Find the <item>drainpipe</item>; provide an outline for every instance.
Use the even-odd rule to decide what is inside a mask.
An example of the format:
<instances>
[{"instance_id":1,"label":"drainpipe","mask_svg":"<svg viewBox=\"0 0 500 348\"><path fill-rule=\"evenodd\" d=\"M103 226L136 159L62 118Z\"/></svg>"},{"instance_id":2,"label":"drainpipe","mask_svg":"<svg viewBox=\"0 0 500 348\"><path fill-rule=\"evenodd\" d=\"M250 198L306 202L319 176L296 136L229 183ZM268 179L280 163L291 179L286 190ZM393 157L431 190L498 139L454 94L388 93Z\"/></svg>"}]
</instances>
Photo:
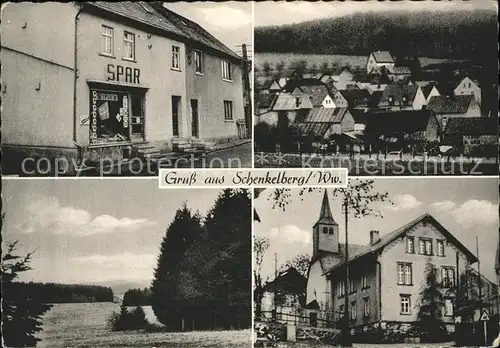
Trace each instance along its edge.
<instances>
[{"instance_id":1,"label":"drainpipe","mask_svg":"<svg viewBox=\"0 0 500 348\"><path fill-rule=\"evenodd\" d=\"M382 310L382 288L381 290L382 285L381 266L380 260L379 262L377 259L376 263L378 270L378 280L377 278L378 284L378 297L379 295L378 303L379 311L378 315L379 325L379 329L381 328Z\"/></svg>"},{"instance_id":2,"label":"drainpipe","mask_svg":"<svg viewBox=\"0 0 500 348\"><path fill-rule=\"evenodd\" d=\"M77 86L78 70L77 59L78 49L77 51L78 44L77 40L78 28L78 22L79 16L82 10L84 5L75 4L80 7L75 17L74 22L74 71L73 106L73 119L74 123L73 136L73 143L78 149L78 157L77 159L81 164L83 160L83 152L82 150L84 146L77 142L77 129L78 125L77 114L76 102L77 98Z\"/></svg>"}]
</instances>

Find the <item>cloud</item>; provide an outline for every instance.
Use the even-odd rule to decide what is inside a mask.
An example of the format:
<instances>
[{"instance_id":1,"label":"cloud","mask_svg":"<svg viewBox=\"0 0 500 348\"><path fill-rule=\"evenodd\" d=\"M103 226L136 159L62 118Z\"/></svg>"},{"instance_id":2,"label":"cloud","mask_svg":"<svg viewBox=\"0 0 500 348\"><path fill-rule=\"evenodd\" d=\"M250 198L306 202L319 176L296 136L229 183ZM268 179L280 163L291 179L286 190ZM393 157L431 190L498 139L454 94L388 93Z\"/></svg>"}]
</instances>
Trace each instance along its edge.
<instances>
[{"instance_id":1,"label":"cloud","mask_svg":"<svg viewBox=\"0 0 500 348\"><path fill-rule=\"evenodd\" d=\"M433 203L430 205L431 209L432 209L438 212L444 212L449 211L455 208L456 207L456 203L452 201L448 200L444 200L446 201L437 202Z\"/></svg>"},{"instance_id":2,"label":"cloud","mask_svg":"<svg viewBox=\"0 0 500 348\"><path fill-rule=\"evenodd\" d=\"M404 194L402 195L396 195L392 200L394 204L395 205L388 206L388 209L395 211L409 210L414 209L422 205L423 204L419 201L413 196L409 194Z\"/></svg>"},{"instance_id":3,"label":"cloud","mask_svg":"<svg viewBox=\"0 0 500 348\"><path fill-rule=\"evenodd\" d=\"M36 197L31 199L31 203L27 205L26 221L16 226L17 229L24 233L33 233L39 230L44 230L50 233L57 234L90 235L101 233L108 233L117 231L124 232L131 232L143 228L148 228L157 225L156 222L145 219L133 219L128 217L118 218L107 215L101 215L94 218L88 211L69 206L61 206L58 200L54 197Z\"/></svg>"},{"instance_id":4,"label":"cloud","mask_svg":"<svg viewBox=\"0 0 500 348\"><path fill-rule=\"evenodd\" d=\"M301 229L295 225L289 225L285 225L279 228L272 228L269 234L270 239L276 240L277 242L285 244L291 244L296 243L309 244L311 241L311 231L307 231Z\"/></svg>"},{"instance_id":5,"label":"cloud","mask_svg":"<svg viewBox=\"0 0 500 348\"><path fill-rule=\"evenodd\" d=\"M458 223L467 227L478 225L489 225L498 224L499 215L498 208L498 204L494 204L487 200L478 200L474 199L465 202L461 205L455 209L450 212Z\"/></svg>"}]
</instances>

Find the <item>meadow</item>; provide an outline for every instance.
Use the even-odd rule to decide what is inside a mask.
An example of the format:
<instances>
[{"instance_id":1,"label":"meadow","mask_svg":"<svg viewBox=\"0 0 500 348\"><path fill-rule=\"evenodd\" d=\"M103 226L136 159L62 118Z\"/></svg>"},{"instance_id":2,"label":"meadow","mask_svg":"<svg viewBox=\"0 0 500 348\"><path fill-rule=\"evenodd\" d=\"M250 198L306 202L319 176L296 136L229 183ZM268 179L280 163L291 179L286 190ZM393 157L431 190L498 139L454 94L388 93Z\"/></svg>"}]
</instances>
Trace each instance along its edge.
<instances>
[{"instance_id":1,"label":"meadow","mask_svg":"<svg viewBox=\"0 0 500 348\"><path fill-rule=\"evenodd\" d=\"M228 331L186 332L179 333L161 332L152 333L135 331L115 332L111 331L107 325L107 320L113 311L119 312L119 303L79 303L77 304L56 304L43 318L43 331L37 335L41 340L37 347L123 347L134 348L144 347L171 348L175 347L190 348L194 347L213 348L219 347L224 348L251 347L251 330ZM151 307L143 307L149 322L158 324Z\"/></svg>"},{"instance_id":2,"label":"meadow","mask_svg":"<svg viewBox=\"0 0 500 348\"><path fill-rule=\"evenodd\" d=\"M331 66L334 62L337 66L341 66L349 64L352 67L365 68L368 56L342 55L331 55L309 54L281 53L255 53L255 63L258 68L261 69L263 63L267 61L272 67L282 60L285 64L285 70L291 62L303 60L307 61L309 67L315 64L319 69L324 62L326 62ZM449 61L448 59L420 57L421 66Z\"/></svg>"}]
</instances>

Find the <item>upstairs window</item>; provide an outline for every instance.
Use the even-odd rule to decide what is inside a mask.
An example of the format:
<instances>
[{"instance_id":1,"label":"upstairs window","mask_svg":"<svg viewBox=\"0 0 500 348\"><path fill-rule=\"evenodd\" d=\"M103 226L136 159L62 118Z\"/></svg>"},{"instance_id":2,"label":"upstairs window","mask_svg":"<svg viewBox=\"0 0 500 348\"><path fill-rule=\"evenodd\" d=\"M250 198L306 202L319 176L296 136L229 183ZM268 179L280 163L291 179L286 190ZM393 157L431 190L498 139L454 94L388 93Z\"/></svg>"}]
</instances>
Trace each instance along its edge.
<instances>
[{"instance_id":1,"label":"upstairs window","mask_svg":"<svg viewBox=\"0 0 500 348\"><path fill-rule=\"evenodd\" d=\"M437 255L440 256L445 256L444 245L444 241L442 240L438 240L437 243Z\"/></svg>"},{"instance_id":2,"label":"upstairs window","mask_svg":"<svg viewBox=\"0 0 500 348\"><path fill-rule=\"evenodd\" d=\"M203 56L201 51L197 50L194 51L195 61L195 72L198 74L203 74Z\"/></svg>"},{"instance_id":3,"label":"upstairs window","mask_svg":"<svg viewBox=\"0 0 500 348\"><path fill-rule=\"evenodd\" d=\"M323 227L322 232L323 230L323 234L328 234L328 228L327 227Z\"/></svg>"},{"instance_id":4,"label":"upstairs window","mask_svg":"<svg viewBox=\"0 0 500 348\"><path fill-rule=\"evenodd\" d=\"M412 285L412 264L410 263L398 263L397 265L398 277L398 285Z\"/></svg>"},{"instance_id":5,"label":"upstairs window","mask_svg":"<svg viewBox=\"0 0 500 348\"><path fill-rule=\"evenodd\" d=\"M433 239L421 238L419 240L419 254L426 255L433 255L433 251L432 240Z\"/></svg>"},{"instance_id":6,"label":"upstairs window","mask_svg":"<svg viewBox=\"0 0 500 348\"><path fill-rule=\"evenodd\" d=\"M172 69L176 70L180 70L180 47L176 46L172 46Z\"/></svg>"},{"instance_id":7,"label":"upstairs window","mask_svg":"<svg viewBox=\"0 0 500 348\"><path fill-rule=\"evenodd\" d=\"M232 81L231 68L231 64L229 61L225 60L221 60L222 73L222 77L223 79L228 81Z\"/></svg>"},{"instance_id":8,"label":"upstairs window","mask_svg":"<svg viewBox=\"0 0 500 348\"><path fill-rule=\"evenodd\" d=\"M366 275L362 275L361 280L362 288L364 289L369 287L369 283L367 275L365 274Z\"/></svg>"},{"instance_id":9,"label":"upstairs window","mask_svg":"<svg viewBox=\"0 0 500 348\"><path fill-rule=\"evenodd\" d=\"M355 280L351 278L349 281L349 293L355 293L356 291Z\"/></svg>"},{"instance_id":10,"label":"upstairs window","mask_svg":"<svg viewBox=\"0 0 500 348\"><path fill-rule=\"evenodd\" d=\"M406 242L406 253L411 253L412 255L415 251L414 242L414 237L407 237Z\"/></svg>"},{"instance_id":11,"label":"upstairs window","mask_svg":"<svg viewBox=\"0 0 500 348\"><path fill-rule=\"evenodd\" d=\"M331 226L328 230L328 232L331 236L332 235L334 234L334 230Z\"/></svg>"},{"instance_id":12,"label":"upstairs window","mask_svg":"<svg viewBox=\"0 0 500 348\"><path fill-rule=\"evenodd\" d=\"M446 288L450 288L454 287L455 279L455 271L453 267L442 267L441 270L441 279L442 287Z\"/></svg>"},{"instance_id":13,"label":"upstairs window","mask_svg":"<svg viewBox=\"0 0 500 348\"><path fill-rule=\"evenodd\" d=\"M126 59L135 60L135 35L132 33L125 31L124 34L124 58Z\"/></svg>"},{"instance_id":14,"label":"upstairs window","mask_svg":"<svg viewBox=\"0 0 500 348\"><path fill-rule=\"evenodd\" d=\"M102 45L102 54L110 56L114 56L114 49L113 45L114 37L114 30L113 28L108 26L102 25L101 41Z\"/></svg>"},{"instance_id":15,"label":"upstairs window","mask_svg":"<svg viewBox=\"0 0 500 348\"><path fill-rule=\"evenodd\" d=\"M345 295L345 285L344 281L340 280L337 284L338 290L338 296L341 297Z\"/></svg>"}]
</instances>

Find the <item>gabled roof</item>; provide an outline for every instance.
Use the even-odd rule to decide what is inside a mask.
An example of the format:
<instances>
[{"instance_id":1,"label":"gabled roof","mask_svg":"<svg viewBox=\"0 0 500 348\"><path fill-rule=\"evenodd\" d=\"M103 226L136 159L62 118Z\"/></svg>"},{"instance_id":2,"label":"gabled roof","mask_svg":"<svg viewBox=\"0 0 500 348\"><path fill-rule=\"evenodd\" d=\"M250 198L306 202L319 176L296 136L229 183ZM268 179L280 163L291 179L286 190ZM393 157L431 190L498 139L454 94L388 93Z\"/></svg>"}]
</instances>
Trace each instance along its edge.
<instances>
[{"instance_id":1,"label":"gabled roof","mask_svg":"<svg viewBox=\"0 0 500 348\"><path fill-rule=\"evenodd\" d=\"M312 106L315 107L321 107L323 102L325 98L329 93L328 88L324 85L302 85L296 87L303 93L309 95L311 102Z\"/></svg>"},{"instance_id":2,"label":"gabled roof","mask_svg":"<svg viewBox=\"0 0 500 348\"><path fill-rule=\"evenodd\" d=\"M427 128L431 118L435 117L434 113L430 110L397 110L399 111L377 112L370 112L367 116L367 121L365 130L365 134L382 134L405 133L412 133L420 131L425 131Z\"/></svg>"},{"instance_id":3,"label":"gabled roof","mask_svg":"<svg viewBox=\"0 0 500 348\"><path fill-rule=\"evenodd\" d=\"M377 51L372 53L376 62L379 63L393 63L395 62L394 59L390 53L391 52L385 51Z\"/></svg>"},{"instance_id":4,"label":"gabled roof","mask_svg":"<svg viewBox=\"0 0 500 348\"><path fill-rule=\"evenodd\" d=\"M425 98L427 99L429 95L433 89L436 85L435 82L430 82L424 85L421 85L417 83L417 85L419 85L420 86Z\"/></svg>"},{"instance_id":5,"label":"gabled roof","mask_svg":"<svg viewBox=\"0 0 500 348\"><path fill-rule=\"evenodd\" d=\"M347 101L349 107L366 106L369 104L371 97L370 93L365 89L347 89L349 90L344 90L340 92Z\"/></svg>"},{"instance_id":6,"label":"gabled roof","mask_svg":"<svg viewBox=\"0 0 500 348\"><path fill-rule=\"evenodd\" d=\"M405 66L396 66L389 68L390 74L397 75L411 75L411 71L409 67Z\"/></svg>"},{"instance_id":7,"label":"gabled roof","mask_svg":"<svg viewBox=\"0 0 500 348\"><path fill-rule=\"evenodd\" d=\"M379 106L386 105L401 105L399 104L411 105L414 99L419 88L418 86L395 83L387 86L383 92L382 96L379 103ZM392 98L392 101L389 100Z\"/></svg>"},{"instance_id":8,"label":"gabled roof","mask_svg":"<svg viewBox=\"0 0 500 348\"><path fill-rule=\"evenodd\" d=\"M315 86L324 85L320 80L313 78L304 78L300 79L291 79L287 81L285 87L284 85L284 90L289 93L293 91L296 87L311 86Z\"/></svg>"},{"instance_id":9,"label":"gabled roof","mask_svg":"<svg viewBox=\"0 0 500 348\"><path fill-rule=\"evenodd\" d=\"M84 2L83 6L89 9L94 9L100 12L96 14L100 14L104 11L115 15L156 29L168 34L174 35L181 40L192 41L222 53L234 59L241 60L241 58L216 38L196 23L165 8L162 1L148 2L143 1L135 2L128 1L120 2L97 1L95 2Z\"/></svg>"},{"instance_id":10,"label":"gabled roof","mask_svg":"<svg viewBox=\"0 0 500 348\"><path fill-rule=\"evenodd\" d=\"M306 277L301 274L293 267L289 267L289 268L281 272L277 275L275 279L269 282L265 286L265 290L267 291L282 290L288 293L293 294L303 294L306 289L307 283Z\"/></svg>"},{"instance_id":11,"label":"gabled roof","mask_svg":"<svg viewBox=\"0 0 500 348\"><path fill-rule=\"evenodd\" d=\"M284 111L304 109L309 109L313 107L309 99L309 95L292 95L288 93L279 93L272 110L279 111ZM299 105L297 107L297 97L299 101Z\"/></svg>"},{"instance_id":12,"label":"gabled roof","mask_svg":"<svg viewBox=\"0 0 500 348\"><path fill-rule=\"evenodd\" d=\"M302 123L327 123L332 124L341 122L347 111L347 108L343 107L336 108L332 108L314 107L308 113L304 119L298 120Z\"/></svg>"},{"instance_id":13,"label":"gabled roof","mask_svg":"<svg viewBox=\"0 0 500 348\"><path fill-rule=\"evenodd\" d=\"M345 258L345 243L339 243L338 253L334 253L325 251L320 251L317 255L312 258L310 263L311 265L319 259L323 273L325 273L344 262ZM365 245L353 244L348 244L349 259L352 259L352 255L355 255L367 247Z\"/></svg>"},{"instance_id":14,"label":"gabled roof","mask_svg":"<svg viewBox=\"0 0 500 348\"><path fill-rule=\"evenodd\" d=\"M349 109L354 120L356 124L366 124L368 115L368 112L363 109L359 109L351 108L353 109Z\"/></svg>"},{"instance_id":15,"label":"gabled roof","mask_svg":"<svg viewBox=\"0 0 500 348\"><path fill-rule=\"evenodd\" d=\"M477 262L477 257L445 228L429 213L421 215L415 219L395 230L382 236L376 244L365 246L365 247L350 255L349 262L356 260L364 256L382 251L384 247L391 243L397 239L403 237L413 227L420 223L428 223L432 224L456 247L465 254L468 260L473 263ZM339 267L341 265L339 264L329 270L329 272Z\"/></svg>"},{"instance_id":16,"label":"gabled roof","mask_svg":"<svg viewBox=\"0 0 500 348\"><path fill-rule=\"evenodd\" d=\"M468 110L471 104L474 99L474 95L442 95L440 96L433 96L429 101L427 108L433 110L437 114L465 114Z\"/></svg>"},{"instance_id":17,"label":"gabled roof","mask_svg":"<svg viewBox=\"0 0 500 348\"><path fill-rule=\"evenodd\" d=\"M323 137L327 130L331 127L332 123L324 122L310 122L308 123L297 123L294 125L296 128L298 133L302 135L306 135L308 134L313 135L319 137Z\"/></svg>"},{"instance_id":18,"label":"gabled roof","mask_svg":"<svg viewBox=\"0 0 500 348\"><path fill-rule=\"evenodd\" d=\"M473 135L477 136L482 135L498 135L498 118L480 117L453 117L448 120L445 128L444 133L450 135Z\"/></svg>"},{"instance_id":19,"label":"gabled roof","mask_svg":"<svg viewBox=\"0 0 500 348\"><path fill-rule=\"evenodd\" d=\"M276 94L269 93L267 94L263 93L265 94L259 94L258 97L258 103L257 107L260 109L268 109L272 108L277 98Z\"/></svg>"},{"instance_id":20,"label":"gabled roof","mask_svg":"<svg viewBox=\"0 0 500 348\"><path fill-rule=\"evenodd\" d=\"M202 45L223 53L235 59L241 60L241 57L239 56L225 45L219 40L203 28L198 24L166 8L163 1L158 1L150 3L164 18L172 23L183 32L186 37Z\"/></svg>"}]
</instances>

